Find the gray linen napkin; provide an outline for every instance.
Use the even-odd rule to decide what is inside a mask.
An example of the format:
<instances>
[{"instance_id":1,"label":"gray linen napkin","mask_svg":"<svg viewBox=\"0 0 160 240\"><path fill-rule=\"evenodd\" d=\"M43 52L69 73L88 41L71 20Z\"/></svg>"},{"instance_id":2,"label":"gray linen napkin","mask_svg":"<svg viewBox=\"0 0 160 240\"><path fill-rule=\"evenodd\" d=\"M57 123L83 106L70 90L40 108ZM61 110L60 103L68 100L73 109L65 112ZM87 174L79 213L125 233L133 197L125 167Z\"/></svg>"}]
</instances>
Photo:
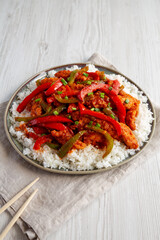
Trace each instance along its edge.
<instances>
[{"instance_id":1,"label":"gray linen napkin","mask_svg":"<svg viewBox=\"0 0 160 240\"><path fill-rule=\"evenodd\" d=\"M38 187L39 190L35 197L31 202L17 223L25 234L27 235L29 239L38 239L45 240L50 232L54 230L56 231L61 224L66 221L101 194L107 191L116 183L120 181L130 173L134 171L137 167L151 158L154 151L158 151L158 141L160 138L160 108L156 107L157 122L156 126L156 130L151 142L150 142L146 148L140 155L130 162L116 169L101 173L92 175L76 176L69 176L50 173L37 169L26 162L17 154L7 139L4 131L3 122L4 111L7 103L2 103L0 106L0 151L1 155L0 166L0 196L3 201L7 201L16 193L39 175L40 179L36 184L36 185L16 202L9 211L12 215L14 214L33 190ZM89 62L109 67L114 69L116 68L100 55L96 53L91 56Z\"/></svg>"}]
</instances>

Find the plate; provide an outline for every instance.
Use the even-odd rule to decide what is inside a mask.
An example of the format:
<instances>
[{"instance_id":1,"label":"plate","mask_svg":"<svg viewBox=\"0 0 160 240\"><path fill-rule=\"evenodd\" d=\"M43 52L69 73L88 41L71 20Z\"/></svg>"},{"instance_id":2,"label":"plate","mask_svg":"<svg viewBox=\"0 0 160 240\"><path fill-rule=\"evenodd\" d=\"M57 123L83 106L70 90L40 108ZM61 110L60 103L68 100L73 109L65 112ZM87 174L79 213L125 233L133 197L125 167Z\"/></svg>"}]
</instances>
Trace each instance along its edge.
<instances>
[{"instance_id":1,"label":"plate","mask_svg":"<svg viewBox=\"0 0 160 240\"><path fill-rule=\"evenodd\" d=\"M79 171L63 170L48 168L46 168L37 161L32 159L27 156L26 157L23 153L23 148L21 144L9 133L10 124L9 115L10 115L9 111L11 107L13 102L17 99L17 94L24 88L25 88L28 83L34 80L34 81L40 79L41 79L47 76L49 71L55 70L58 71L66 69L66 67L71 67L74 65L76 65L81 68L85 66L87 64L81 63L72 63L74 64L69 64L50 68L42 71L31 77L18 88L9 101L6 108L4 119L4 125L6 134L8 138L8 139L13 147L22 157L23 158L30 163L35 166L46 171L63 174L91 174L106 171L111 169L116 168L130 161L144 150L148 143L151 139L154 131L155 125L155 111L153 106L150 100L143 90L127 77L119 72L99 65L95 65L95 66L99 71L103 71L107 74L119 74L124 77L130 82L136 86L139 90L143 92L144 96L146 96L149 109L151 110L154 119L152 123L151 132L150 132L148 141L144 143L142 147L132 156L127 157L126 159L116 165L115 165L111 167L98 169L90 170Z\"/></svg>"}]
</instances>

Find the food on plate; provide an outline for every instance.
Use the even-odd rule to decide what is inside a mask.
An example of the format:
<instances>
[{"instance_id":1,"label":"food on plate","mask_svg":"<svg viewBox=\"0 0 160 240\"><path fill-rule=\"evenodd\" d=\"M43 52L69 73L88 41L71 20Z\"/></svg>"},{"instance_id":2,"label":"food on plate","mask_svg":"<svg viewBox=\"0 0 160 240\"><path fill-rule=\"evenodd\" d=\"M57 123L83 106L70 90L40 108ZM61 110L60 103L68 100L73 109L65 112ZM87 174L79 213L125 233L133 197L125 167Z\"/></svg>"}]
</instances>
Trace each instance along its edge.
<instances>
[{"instance_id":1,"label":"food on plate","mask_svg":"<svg viewBox=\"0 0 160 240\"><path fill-rule=\"evenodd\" d=\"M11 123L10 132L23 146L23 153L33 159L38 161L47 167L69 170L88 170L96 168L106 168L114 165L126 159L129 155L133 155L147 140L151 130L152 114L146 102L148 100L138 88L121 76L113 74L108 75L103 72L98 70L94 65L89 64L82 68L75 66L57 72L53 70L47 73L45 78L30 82L27 86L18 93L17 98L13 103L10 111L12 116L10 117Z\"/></svg>"}]
</instances>

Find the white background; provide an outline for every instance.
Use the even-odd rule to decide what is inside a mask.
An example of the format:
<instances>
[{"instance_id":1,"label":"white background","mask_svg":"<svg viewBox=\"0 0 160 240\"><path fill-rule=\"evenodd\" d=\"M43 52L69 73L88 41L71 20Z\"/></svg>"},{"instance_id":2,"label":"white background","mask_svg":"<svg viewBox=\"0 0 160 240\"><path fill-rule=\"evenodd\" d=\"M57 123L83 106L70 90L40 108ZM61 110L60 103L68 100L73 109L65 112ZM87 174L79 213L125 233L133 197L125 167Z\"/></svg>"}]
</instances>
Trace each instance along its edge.
<instances>
[{"instance_id":1,"label":"white background","mask_svg":"<svg viewBox=\"0 0 160 240\"><path fill-rule=\"evenodd\" d=\"M160 0L137 0L133 1L121 0L44 0L0 0L0 102L8 100L17 87L21 84L28 78L37 72L49 67L75 62L84 62L96 51L102 54L110 60L118 69L137 83L151 98L153 102L160 104ZM113 187L111 191L101 196L80 212L66 223L55 233L50 235L49 240L78 240L82 239L93 240L99 239L110 240L154 240L160 239L160 154L153 153L152 159L141 166L123 181ZM17 225L15 225L5 239L25 240L25 238L21 232ZM0 232L11 218L8 214L4 213L0 218Z\"/></svg>"}]
</instances>

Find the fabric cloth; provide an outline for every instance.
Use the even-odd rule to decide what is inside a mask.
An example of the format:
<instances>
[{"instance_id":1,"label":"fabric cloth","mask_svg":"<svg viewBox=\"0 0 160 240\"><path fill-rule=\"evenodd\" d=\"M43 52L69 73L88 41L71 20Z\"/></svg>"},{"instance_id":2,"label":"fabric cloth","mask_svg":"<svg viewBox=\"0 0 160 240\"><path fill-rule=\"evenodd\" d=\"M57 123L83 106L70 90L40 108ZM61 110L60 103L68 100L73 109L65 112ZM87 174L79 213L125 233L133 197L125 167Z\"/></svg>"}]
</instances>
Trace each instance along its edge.
<instances>
[{"instance_id":1,"label":"fabric cloth","mask_svg":"<svg viewBox=\"0 0 160 240\"><path fill-rule=\"evenodd\" d=\"M87 205L101 194L111 189L113 185L119 182L143 163L147 161L151 158L154 151L158 151L158 148L160 136L160 108L156 107L157 122L156 126L156 130L151 141L141 154L131 161L118 168L98 174L78 176L74 175L63 175L46 172L31 165L24 160L18 155L9 142L4 131L3 120L6 103L2 103L0 106L0 151L1 155L0 166L0 194L1 198L0 203L7 201L30 182L39 176L40 180L27 192L8 209L13 216L14 214L24 202L35 188L39 189L38 193L30 203L21 217L17 222L18 225L30 240L36 239L45 240L50 232L56 231L60 226L60 225L66 221ZM90 57L89 62L109 67L115 70L116 68L103 57L96 53Z\"/></svg>"}]
</instances>

